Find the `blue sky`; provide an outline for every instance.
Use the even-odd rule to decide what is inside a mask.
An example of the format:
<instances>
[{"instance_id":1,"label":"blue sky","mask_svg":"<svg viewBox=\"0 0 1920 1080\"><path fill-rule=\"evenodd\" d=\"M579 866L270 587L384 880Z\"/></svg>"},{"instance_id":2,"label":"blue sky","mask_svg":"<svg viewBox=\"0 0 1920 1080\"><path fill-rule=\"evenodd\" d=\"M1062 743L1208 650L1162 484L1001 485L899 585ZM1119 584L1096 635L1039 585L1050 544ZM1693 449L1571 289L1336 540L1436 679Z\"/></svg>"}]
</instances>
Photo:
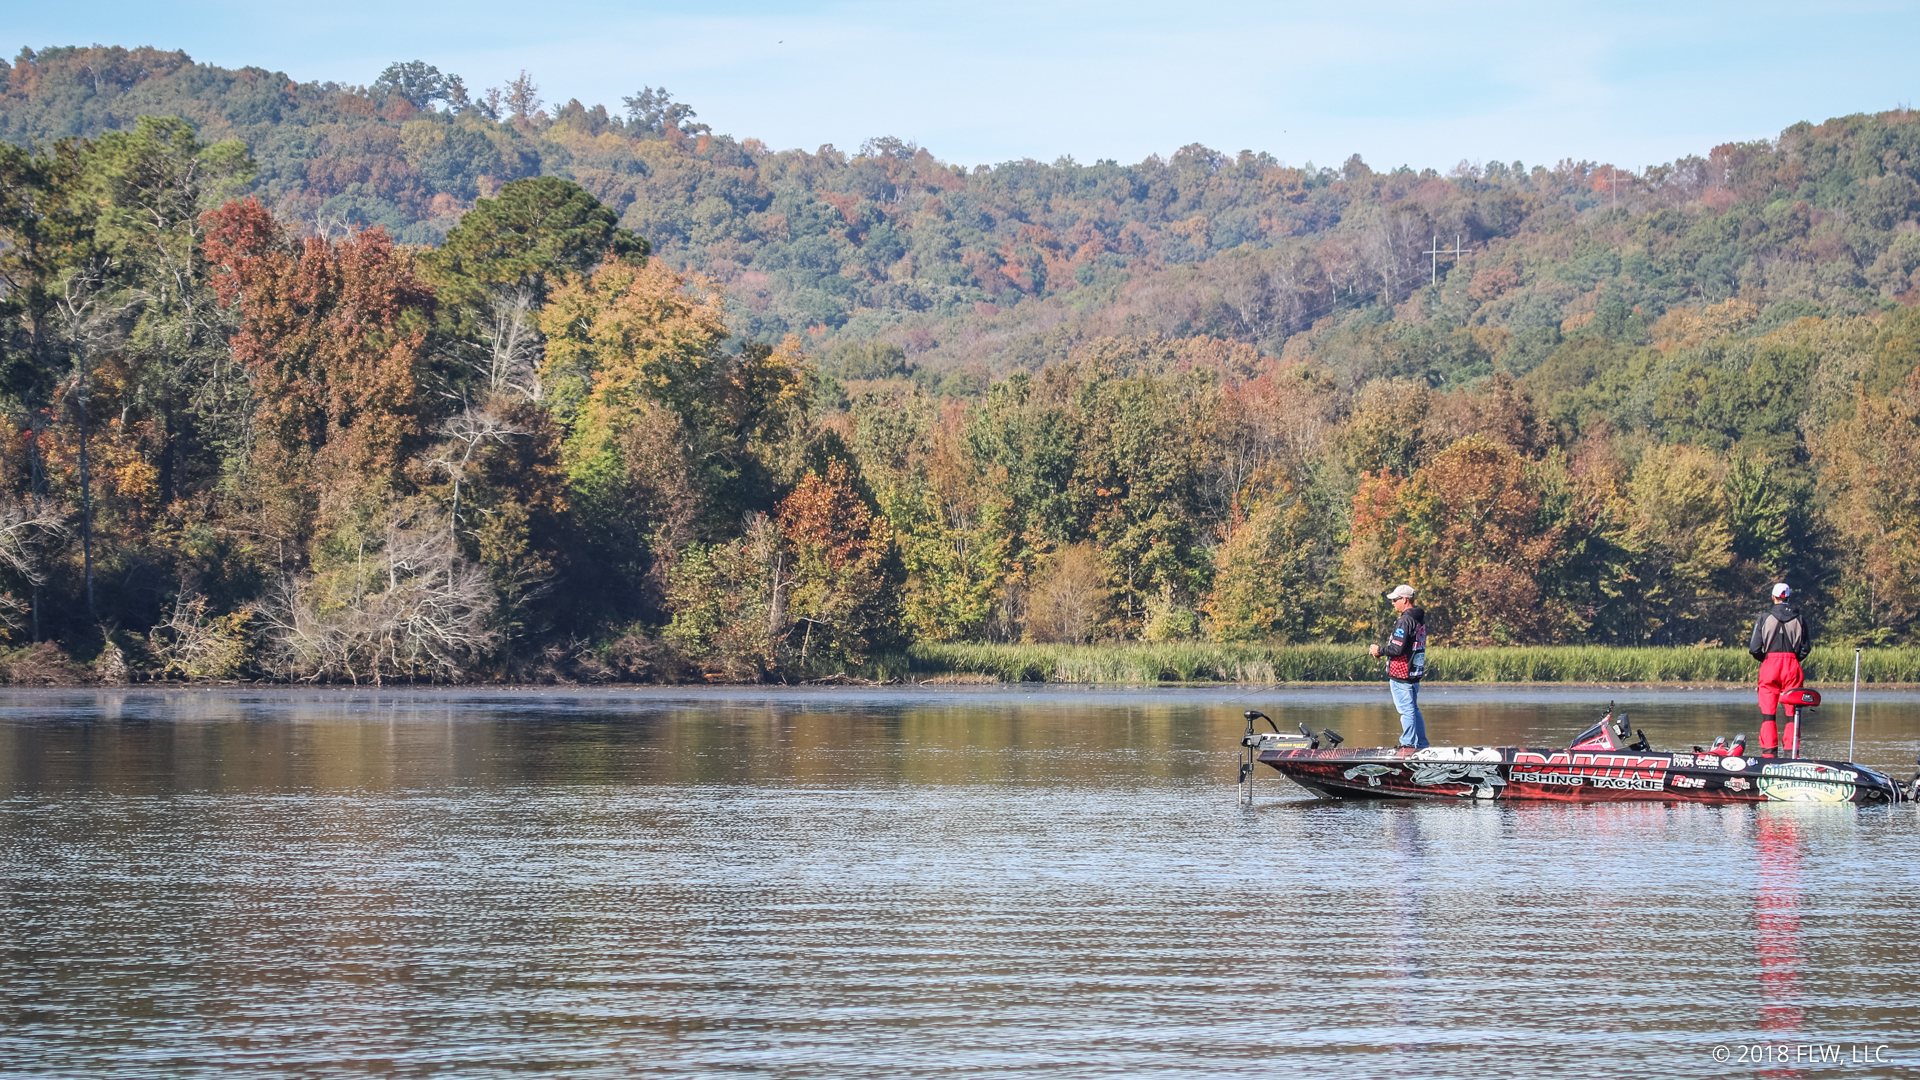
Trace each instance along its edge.
<instances>
[{"instance_id":1,"label":"blue sky","mask_svg":"<svg viewBox=\"0 0 1920 1080\"><path fill-rule=\"evenodd\" d=\"M1335 164L1358 151L1371 165L1449 168L1462 159L1550 164L1566 156L1637 168L1730 141L1771 137L1787 124L1912 103L1919 78L1920 3L1542 3L1271 3L1005 2L600 3L583 0L409 5L343 0L282 6L189 0L164 5L101 0L8 13L1 47L99 43L183 48L199 61L280 69L296 79L368 83L392 60L423 59L481 89L528 70L552 103L572 97L613 107L644 84L667 87L716 130L782 147L855 146L872 135L912 138L945 160L969 165L1026 158L1135 161L1197 141L1222 151L1264 150L1289 163Z\"/></svg>"}]
</instances>

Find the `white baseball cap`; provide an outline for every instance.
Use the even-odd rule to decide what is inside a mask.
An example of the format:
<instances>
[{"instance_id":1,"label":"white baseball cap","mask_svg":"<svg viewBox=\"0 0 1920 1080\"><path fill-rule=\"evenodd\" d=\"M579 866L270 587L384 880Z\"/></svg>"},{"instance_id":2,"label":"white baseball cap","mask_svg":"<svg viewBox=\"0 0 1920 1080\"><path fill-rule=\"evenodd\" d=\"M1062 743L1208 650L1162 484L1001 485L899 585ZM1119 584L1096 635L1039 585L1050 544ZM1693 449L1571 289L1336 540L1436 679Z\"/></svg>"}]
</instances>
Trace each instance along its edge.
<instances>
[{"instance_id":1,"label":"white baseball cap","mask_svg":"<svg viewBox=\"0 0 1920 1080\"><path fill-rule=\"evenodd\" d=\"M1775 584L1772 588L1772 596L1776 599L1784 599L1790 597L1792 593L1790 586L1784 582Z\"/></svg>"},{"instance_id":2,"label":"white baseball cap","mask_svg":"<svg viewBox=\"0 0 1920 1080\"><path fill-rule=\"evenodd\" d=\"M1414 598L1416 594L1414 589L1409 585L1403 584L1396 587L1387 593L1387 599L1392 600L1406 599L1410 600Z\"/></svg>"}]
</instances>

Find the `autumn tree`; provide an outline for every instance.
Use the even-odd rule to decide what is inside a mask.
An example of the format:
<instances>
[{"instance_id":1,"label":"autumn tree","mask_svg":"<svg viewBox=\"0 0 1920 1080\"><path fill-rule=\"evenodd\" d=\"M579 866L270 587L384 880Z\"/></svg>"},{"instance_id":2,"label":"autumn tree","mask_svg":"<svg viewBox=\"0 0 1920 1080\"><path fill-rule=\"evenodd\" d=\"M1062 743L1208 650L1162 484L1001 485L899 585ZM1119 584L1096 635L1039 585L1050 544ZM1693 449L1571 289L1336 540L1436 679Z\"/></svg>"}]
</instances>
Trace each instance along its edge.
<instances>
[{"instance_id":1,"label":"autumn tree","mask_svg":"<svg viewBox=\"0 0 1920 1080\"><path fill-rule=\"evenodd\" d=\"M779 677L788 662L786 636L790 626L779 600L788 586L788 553L779 530L766 513L756 513L745 518L742 535L727 543L689 545L667 568L669 618L661 637L687 655L707 677L756 682Z\"/></svg>"},{"instance_id":2,"label":"autumn tree","mask_svg":"<svg viewBox=\"0 0 1920 1080\"><path fill-rule=\"evenodd\" d=\"M677 274L657 261L636 264L616 259L558 289L540 317L549 342L543 375L551 408L569 428L564 455L574 499L589 527L593 558L624 581L626 611L636 613L652 602L643 588L657 558L672 559L680 541L656 532L667 519L640 515L645 506L667 507L678 535L718 539L747 513L770 510L777 481L798 471L807 434L810 368L792 338L775 347L752 343L730 352L723 297L710 282Z\"/></svg>"},{"instance_id":3,"label":"autumn tree","mask_svg":"<svg viewBox=\"0 0 1920 1080\"><path fill-rule=\"evenodd\" d=\"M1353 504L1353 544L1348 555L1348 572L1360 597L1378 596L1390 585L1406 581L1418 589L1436 636L1461 644L1553 640L1561 630L1563 614L1547 603L1541 581L1554 557L1559 535L1542 517L1542 493L1526 462L1510 449L1483 436L1471 436L1448 447L1403 481L1389 474L1366 476Z\"/></svg>"},{"instance_id":4,"label":"autumn tree","mask_svg":"<svg viewBox=\"0 0 1920 1080\"><path fill-rule=\"evenodd\" d=\"M1073 482L1074 498L1087 516L1087 535L1112 566L1115 631L1133 637L1146 631L1150 603L1170 612L1177 608L1190 614L1207 589L1212 566L1202 549L1201 496L1206 454L1220 393L1218 373L1203 368L1157 370L1150 358L1127 373L1133 342L1098 342L1081 358L1072 403L1081 429Z\"/></svg>"},{"instance_id":5,"label":"autumn tree","mask_svg":"<svg viewBox=\"0 0 1920 1080\"><path fill-rule=\"evenodd\" d=\"M1854 415L1815 440L1815 453L1824 466L1819 483L1828 503L1828 516L1852 559L1835 604L1835 621L1863 641L1882 644L1907 638L1920 612L1920 494L1920 371L1918 367L1892 392L1881 398L1860 391L1855 398Z\"/></svg>"},{"instance_id":6,"label":"autumn tree","mask_svg":"<svg viewBox=\"0 0 1920 1080\"><path fill-rule=\"evenodd\" d=\"M1234 507L1246 514L1245 502L1261 487L1278 478L1299 488L1308 484L1313 467L1339 434L1336 391L1323 372L1313 365L1298 363L1268 366L1252 378L1224 386L1214 424L1214 436L1205 443L1212 510L1226 524L1229 537L1234 529Z\"/></svg>"},{"instance_id":7,"label":"autumn tree","mask_svg":"<svg viewBox=\"0 0 1920 1080\"><path fill-rule=\"evenodd\" d=\"M966 444L967 409L959 401L937 404L918 391L901 394L875 391L863 395L853 406L854 446L863 474L892 528L906 574L902 603L906 623L918 639L941 641L1017 637L1019 595L1026 567L1019 557L1024 542L1010 531L1008 502L985 485Z\"/></svg>"},{"instance_id":8,"label":"autumn tree","mask_svg":"<svg viewBox=\"0 0 1920 1080\"><path fill-rule=\"evenodd\" d=\"M207 212L246 184L256 170L244 144L234 138L211 144L199 141L191 125L181 119L141 117L132 130L105 133L84 152L88 196L97 214L93 223L94 241L115 266L112 295L102 299L122 312L122 336L115 349L124 364L124 418L136 412L155 424L165 449L152 457L161 504L216 481L237 449L247 417L246 388L227 348L234 321L216 300L204 249Z\"/></svg>"},{"instance_id":9,"label":"autumn tree","mask_svg":"<svg viewBox=\"0 0 1920 1080\"><path fill-rule=\"evenodd\" d=\"M779 507L774 517L792 557L790 582L774 602L776 615L791 622L799 639L796 663L801 671L811 663L863 664L874 647L897 642L897 562L892 553L892 533L886 518L873 512L856 490L845 461L834 459L823 476L809 471Z\"/></svg>"},{"instance_id":10,"label":"autumn tree","mask_svg":"<svg viewBox=\"0 0 1920 1080\"><path fill-rule=\"evenodd\" d=\"M672 569L671 620L665 636L703 663L718 664L734 677L775 678L823 667L862 664L874 648L898 643L898 571L889 523L861 499L845 461L834 460L823 476L810 470L771 516L752 515L743 536L727 544L691 547Z\"/></svg>"},{"instance_id":11,"label":"autumn tree","mask_svg":"<svg viewBox=\"0 0 1920 1080\"><path fill-rule=\"evenodd\" d=\"M1641 632L1653 642L1670 645L1738 639L1742 598L1729 595L1727 576L1733 560L1725 461L1706 450L1686 444L1649 447L1634 469L1627 489L1632 501L1627 542L1635 554L1636 586L1628 602Z\"/></svg>"},{"instance_id":12,"label":"autumn tree","mask_svg":"<svg viewBox=\"0 0 1920 1080\"><path fill-rule=\"evenodd\" d=\"M1343 433L1347 462L1354 473L1388 473L1406 477L1421 466L1430 449L1427 423L1434 397L1426 385L1410 380L1378 380L1367 384L1360 394Z\"/></svg>"},{"instance_id":13,"label":"autumn tree","mask_svg":"<svg viewBox=\"0 0 1920 1080\"><path fill-rule=\"evenodd\" d=\"M209 213L206 248L222 302L240 305L242 320L231 349L251 382L255 439L251 467L274 529L300 553L308 538L346 522L356 511L402 484L404 463L424 443L428 410L421 379L433 302L432 290L414 273L413 260L377 229L338 240L292 240L257 201L248 199Z\"/></svg>"},{"instance_id":14,"label":"autumn tree","mask_svg":"<svg viewBox=\"0 0 1920 1080\"><path fill-rule=\"evenodd\" d=\"M80 145L68 139L43 152L0 144L0 361L4 361L4 387L27 432L15 432L22 459L13 471L13 493L24 504L17 516L23 521L59 526L59 535L66 534L66 506L51 499L40 432L57 420L51 406L71 369L59 323L67 275L96 259L91 217L79 192L83 171ZM56 534L29 524L17 536L36 557L18 561L16 586L25 592L32 640L42 640L42 594L51 577L49 542Z\"/></svg>"},{"instance_id":15,"label":"autumn tree","mask_svg":"<svg viewBox=\"0 0 1920 1080\"><path fill-rule=\"evenodd\" d=\"M1096 636L1105 618L1110 594L1110 568L1094 545L1086 542L1066 546L1043 560L1026 595L1025 629L1028 640L1082 645Z\"/></svg>"},{"instance_id":16,"label":"autumn tree","mask_svg":"<svg viewBox=\"0 0 1920 1080\"><path fill-rule=\"evenodd\" d=\"M1294 489L1283 483L1237 507L1229 538L1213 550L1214 572L1212 589L1203 603L1209 633L1215 640L1297 642L1311 639L1324 603L1325 579L1315 561L1315 524L1310 506Z\"/></svg>"},{"instance_id":17,"label":"autumn tree","mask_svg":"<svg viewBox=\"0 0 1920 1080\"><path fill-rule=\"evenodd\" d=\"M178 494L182 474L218 475L222 437L234 430L213 418L235 415L222 393L227 321L214 305L199 251L199 212L252 171L240 143L202 144L183 120L144 117L130 130L110 132L91 142L65 141L43 155L9 148L0 152L0 249L10 340L0 340L8 365L7 394L28 431L30 503L52 498L77 509L78 564L73 569L75 596L62 637L99 625L103 616L153 619L174 552L149 531L155 515ZM61 591L61 575L49 575L33 586ZM43 604L33 603L37 625Z\"/></svg>"}]
</instances>

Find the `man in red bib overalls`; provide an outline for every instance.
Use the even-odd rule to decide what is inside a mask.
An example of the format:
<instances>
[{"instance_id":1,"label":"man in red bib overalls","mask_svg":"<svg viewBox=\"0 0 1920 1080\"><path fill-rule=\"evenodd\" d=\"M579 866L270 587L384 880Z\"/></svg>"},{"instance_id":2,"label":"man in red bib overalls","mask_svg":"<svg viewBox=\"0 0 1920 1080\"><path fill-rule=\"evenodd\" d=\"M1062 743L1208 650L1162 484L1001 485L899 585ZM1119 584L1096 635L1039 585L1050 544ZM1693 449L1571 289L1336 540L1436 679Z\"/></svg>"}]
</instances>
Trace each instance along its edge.
<instances>
[{"instance_id":1,"label":"man in red bib overalls","mask_svg":"<svg viewBox=\"0 0 1920 1080\"><path fill-rule=\"evenodd\" d=\"M1778 745L1780 751L1789 757L1797 756L1798 744L1794 705L1778 701L1782 693L1802 687L1804 679L1801 663L1811 649L1811 638L1800 611L1788 602L1792 591L1786 583L1778 583L1772 587L1773 607L1758 618L1750 638L1749 654L1761 662L1758 685L1758 705L1764 716L1760 729L1761 757L1774 757L1776 750L1776 710L1785 708L1786 720L1780 727Z\"/></svg>"}]
</instances>

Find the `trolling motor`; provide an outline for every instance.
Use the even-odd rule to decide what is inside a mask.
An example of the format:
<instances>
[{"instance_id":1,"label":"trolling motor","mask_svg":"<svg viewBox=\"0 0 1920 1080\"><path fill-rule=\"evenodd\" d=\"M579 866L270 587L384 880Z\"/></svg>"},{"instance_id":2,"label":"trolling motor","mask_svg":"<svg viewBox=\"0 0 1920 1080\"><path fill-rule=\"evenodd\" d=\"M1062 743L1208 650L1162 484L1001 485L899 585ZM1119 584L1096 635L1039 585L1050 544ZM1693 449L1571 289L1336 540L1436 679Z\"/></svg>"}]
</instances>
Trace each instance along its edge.
<instances>
[{"instance_id":1,"label":"trolling motor","mask_svg":"<svg viewBox=\"0 0 1920 1080\"><path fill-rule=\"evenodd\" d=\"M1255 734L1255 720L1265 720L1272 729L1274 738L1280 736L1280 730L1273 720L1257 710L1246 710L1243 714L1247 722L1246 731L1241 744L1248 749L1247 755L1239 764L1238 784L1246 784L1252 772L1257 754L1262 745L1270 736ZM1252 795L1249 787L1248 800L1250 804Z\"/></svg>"},{"instance_id":2,"label":"trolling motor","mask_svg":"<svg viewBox=\"0 0 1920 1080\"><path fill-rule=\"evenodd\" d=\"M1280 746L1318 749L1321 737L1316 735L1303 724L1298 724L1299 735L1283 732L1271 718L1256 710L1247 710L1244 715L1248 722L1242 745L1256 751ZM1254 723L1258 720L1266 721L1273 730L1269 733L1256 733ZM1341 740L1330 731L1322 734L1335 744Z\"/></svg>"},{"instance_id":3,"label":"trolling motor","mask_svg":"<svg viewBox=\"0 0 1920 1080\"><path fill-rule=\"evenodd\" d=\"M1248 723L1241 744L1247 751L1240 761L1238 782L1246 786L1246 803L1251 806L1253 801L1253 788L1250 780L1261 751L1282 748L1319 750L1323 747L1336 748L1345 741L1343 736L1329 728L1322 728L1317 735L1304 723L1297 723L1298 734L1283 732L1272 718L1257 710L1249 709L1242 714ZM1256 721L1266 721L1272 731L1264 733L1256 732Z\"/></svg>"}]
</instances>

